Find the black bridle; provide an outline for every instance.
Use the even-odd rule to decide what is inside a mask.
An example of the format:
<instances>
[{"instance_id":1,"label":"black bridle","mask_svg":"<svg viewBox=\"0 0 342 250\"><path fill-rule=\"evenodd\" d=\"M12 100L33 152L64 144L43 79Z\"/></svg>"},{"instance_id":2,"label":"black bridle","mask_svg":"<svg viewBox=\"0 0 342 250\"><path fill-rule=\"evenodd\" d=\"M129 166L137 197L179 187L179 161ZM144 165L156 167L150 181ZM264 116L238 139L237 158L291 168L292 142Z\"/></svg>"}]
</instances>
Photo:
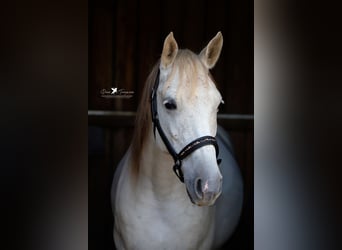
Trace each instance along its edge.
<instances>
[{"instance_id":1,"label":"black bridle","mask_svg":"<svg viewBox=\"0 0 342 250\"><path fill-rule=\"evenodd\" d=\"M173 170L182 183L184 181L184 177L183 173L181 169L182 164L182 160L184 159L196 150L204 146L209 145L214 145L216 152L216 159L219 153L219 148L215 137L209 136L205 136L198 138L194 140L188 144L177 154L177 153L172 146L161 127L158 114L157 105L157 91L159 84L159 80L160 70L158 70L157 76L155 80L155 83L152 89L151 98L151 107L152 119L154 126L154 136L156 127L158 132L168 151L173 158L174 162ZM219 164L221 163L221 159L217 159L217 163Z\"/></svg>"}]
</instances>

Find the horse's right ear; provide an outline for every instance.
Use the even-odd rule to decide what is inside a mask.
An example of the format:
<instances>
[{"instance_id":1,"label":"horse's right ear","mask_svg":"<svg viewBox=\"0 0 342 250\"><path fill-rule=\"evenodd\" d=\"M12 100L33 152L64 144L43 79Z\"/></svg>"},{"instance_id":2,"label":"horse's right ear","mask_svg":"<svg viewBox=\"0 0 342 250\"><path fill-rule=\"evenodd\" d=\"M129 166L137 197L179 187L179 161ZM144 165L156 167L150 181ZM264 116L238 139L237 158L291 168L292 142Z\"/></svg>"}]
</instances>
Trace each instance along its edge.
<instances>
[{"instance_id":1,"label":"horse's right ear","mask_svg":"<svg viewBox=\"0 0 342 250\"><path fill-rule=\"evenodd\" d=\"M166 37L164 42L163 49L161 57L161 68L163 68L165 69L172 64L177 54L178 50L178 46L176 41L173 35L173 32L169 32L171 33Z\"/></svg>"}]
</instances>

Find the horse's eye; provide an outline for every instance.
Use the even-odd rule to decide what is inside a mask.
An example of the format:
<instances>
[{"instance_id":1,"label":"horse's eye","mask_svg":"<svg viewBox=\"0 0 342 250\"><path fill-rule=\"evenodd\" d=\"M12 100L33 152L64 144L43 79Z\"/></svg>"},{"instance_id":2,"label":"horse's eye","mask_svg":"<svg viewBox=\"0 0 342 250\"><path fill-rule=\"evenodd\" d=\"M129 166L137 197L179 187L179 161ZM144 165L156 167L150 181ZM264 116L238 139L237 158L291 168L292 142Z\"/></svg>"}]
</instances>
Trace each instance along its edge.
<instances>
[{"instance_id":1,"label":"horse's eye","mask_svg":"<svg viewBox=\"0 0 342 250\"><path fill-rule=\"evenodd\" d=\"M177 106L174 100L165 100L163 103L166 108L166 109L170 110L174 110L178 107Z\"/></svg>"}]
</instances>

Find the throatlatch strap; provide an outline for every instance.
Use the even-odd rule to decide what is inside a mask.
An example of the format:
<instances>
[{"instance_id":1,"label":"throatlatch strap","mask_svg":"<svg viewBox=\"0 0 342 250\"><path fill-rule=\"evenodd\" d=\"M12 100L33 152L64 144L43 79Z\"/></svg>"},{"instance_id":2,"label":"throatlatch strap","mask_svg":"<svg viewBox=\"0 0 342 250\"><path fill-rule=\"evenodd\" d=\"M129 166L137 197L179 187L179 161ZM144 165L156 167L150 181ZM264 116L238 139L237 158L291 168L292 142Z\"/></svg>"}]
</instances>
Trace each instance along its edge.
<instances>
[{"instance_id":1,"label":"throatlatch strap","mask_svg":"<svg viewBox=\"0 0 342 250\"><path fill-rule=\"evenodd\" d=\"M159 80L160 70L158 70L158 71L154 86L152 90L151 99L151 111L152 119L154 126L153 132L155 137L155 130L157 127L158 132L168 151L171 155L172 156L174 161L176 162L178 160L178 156L176 152L173 148L166 136L164 132L161 127L159 120L157 108L157 92L156 94L159 84Z\"/></svg>"}]
</instances>

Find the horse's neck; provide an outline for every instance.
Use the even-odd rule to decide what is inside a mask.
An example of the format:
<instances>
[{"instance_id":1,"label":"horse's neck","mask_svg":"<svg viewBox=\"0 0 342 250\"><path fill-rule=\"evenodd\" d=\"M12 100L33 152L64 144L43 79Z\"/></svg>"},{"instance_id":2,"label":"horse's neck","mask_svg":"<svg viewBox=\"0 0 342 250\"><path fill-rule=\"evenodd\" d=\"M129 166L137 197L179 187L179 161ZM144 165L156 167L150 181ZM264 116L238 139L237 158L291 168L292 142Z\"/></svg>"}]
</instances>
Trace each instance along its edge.
<instances>
[{"instance_id":1,"label":"horse's neck","mask_svg":"<svg viewBox=\"0 0 342 250\"><path fill-rule=\"evenodd\" d=\"M189 199L186 195L185 186L179 180L172 170L173 165L174 163L172 157L166 152L162 150L157 146L153 133L149 133L143 148L142 156L140 160L139 172L138 179L138 185L141 187L148 187L158 199L173 199L177 198L182 199Z\"/></svg>"}]
</instances>

